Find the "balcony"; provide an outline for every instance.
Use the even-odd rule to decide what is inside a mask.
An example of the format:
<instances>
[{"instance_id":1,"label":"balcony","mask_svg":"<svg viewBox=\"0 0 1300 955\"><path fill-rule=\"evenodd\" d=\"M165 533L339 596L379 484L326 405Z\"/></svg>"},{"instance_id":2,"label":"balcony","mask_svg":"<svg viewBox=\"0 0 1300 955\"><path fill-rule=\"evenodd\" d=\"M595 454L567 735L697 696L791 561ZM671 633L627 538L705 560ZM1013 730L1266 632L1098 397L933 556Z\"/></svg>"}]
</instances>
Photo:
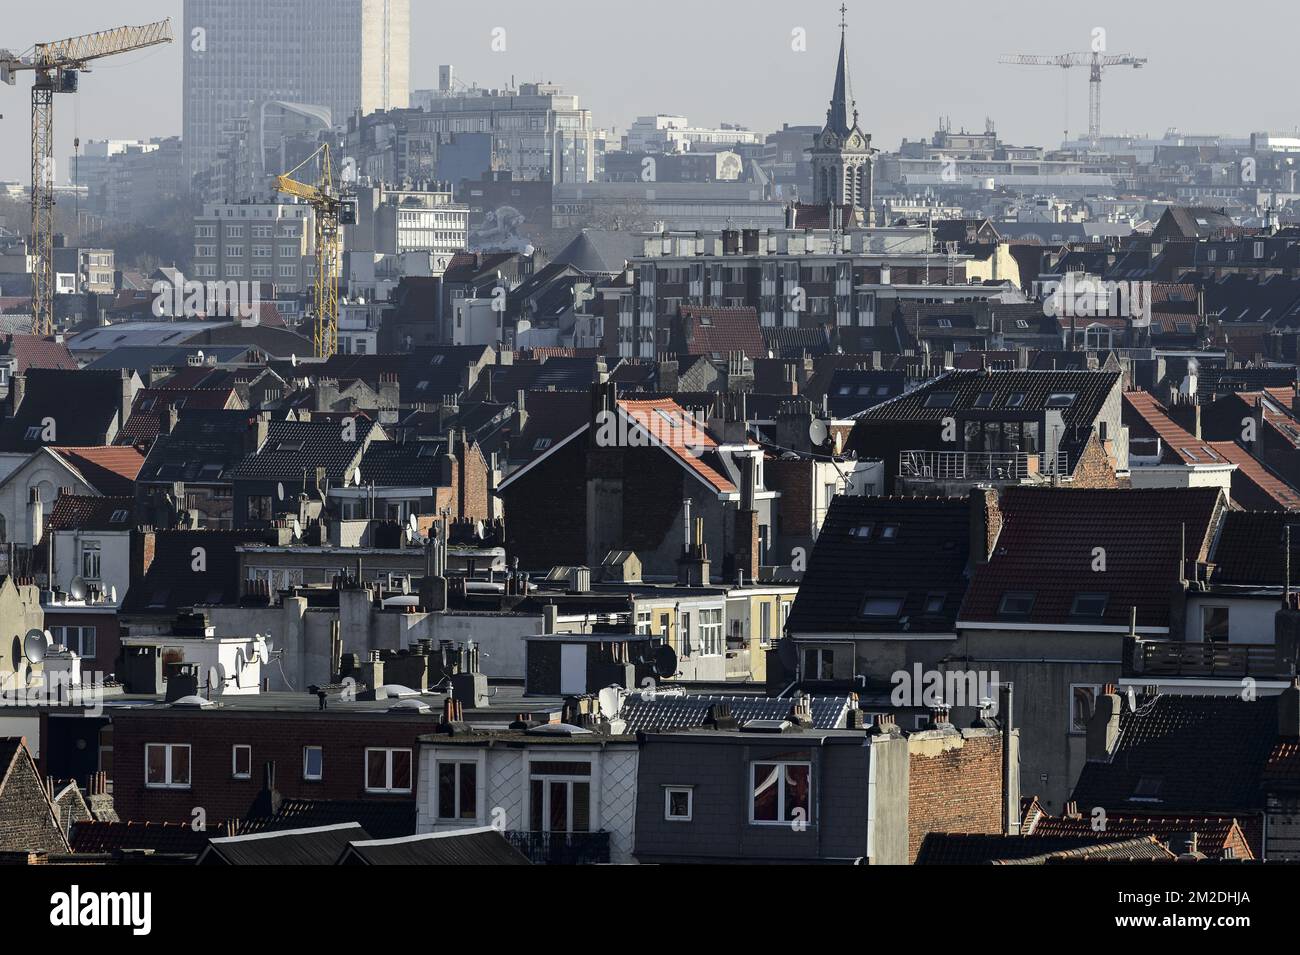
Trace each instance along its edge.
<instances>
[{"instance_id":1,"label":"balcony","mask_svg":"<svg viewBox=\"0 0 1300 955\"><path fill-rule=\"evenodd\" d=\"M1042 480L1052 475L1069 475L1067 452L1062 451L1052 455L1014 452L982 452L917 450L900 452L899 478L916 481L989 482L1018 482Z\"/></svg>"},{"instance_id":2,"label":"balcony","mask_svg":"<svg viewBox=\"0 0 1300 955\"><path fill-rule=\"evenodd\" d=\"M581 832L515 831L505 831L506 839L534 864L567 865L608 864L610 860L610 835L608 831Z\"/></svg>"},{"instance_id":3,"label":"balcony","mask_svg":"<svg viewBox=\"0 0 1300 955\"><path fill-rule=\"evenodd\" d=\"M1285 645L1247 643L1160 641L1126 637L1122 671L1124 677L1181 677L1238 679L1244 677L1267 679L1285 679L1294 675L1294 667L1287 658Z\"/></svg>"}]
</instances>

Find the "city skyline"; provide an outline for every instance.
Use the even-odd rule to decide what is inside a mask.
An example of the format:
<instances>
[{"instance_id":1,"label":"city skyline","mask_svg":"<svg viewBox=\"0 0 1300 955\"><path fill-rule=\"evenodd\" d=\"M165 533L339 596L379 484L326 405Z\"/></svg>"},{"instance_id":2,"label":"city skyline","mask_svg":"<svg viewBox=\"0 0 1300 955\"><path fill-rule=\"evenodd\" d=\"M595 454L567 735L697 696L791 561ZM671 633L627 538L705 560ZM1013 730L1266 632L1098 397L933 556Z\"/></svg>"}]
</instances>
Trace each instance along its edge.
<instances>
[{"instance_id":1,"label":"city skyline","mask_svg":"<svg viewBox=\"0 0 1300 955\"><path fill-rule=\"evenodd\" d=\"M963 18L959 25L923 34L905 9L876 9L862 3L848 6L851 66L863 128L881 149L930 135L940 116L950 117L954 128L980 129L992 117L1003 139L1014 144L1057 146L1067 121L1072 138L1086 130L1087 72L998 65L998 56L1013 53L1053 54L1090 49L1094 28L1104 28L1107 50L1149 58L1145 70L1111 72L1104 85L1104 133L1160 136L1168 126L1189 134L1218 134L1244 138L1254 131L1284 132L1297 127L1286 100L1281 40L1258 32L1257 24L1285 8L1279 1L1259 4L1259 21L1222 23L1212 36L1169 28L1167 13L1110 2L1053 16L1050 24L1036 25L1041 7L1013 0L968 23L969 10L956 3L937 3L934 9ZM438 65L451 62L462 80L490 88L543 79L576 94L599 126L623 131L639 115L678 113L703 126L734 122L760 132L779 130L782 123L821 125L831 77L825 73L838 42L838 4L829 2L791 12L774 2L753 4L743 21L726 8L689 8L676 1L658 7L654 21L635 24L638 50L674 49L671 71L628 57L625 38L600 4L584 0L568 5L583 29L577 36L542 7L510 2L469 10L412 0L411 90L436 87ZM89 13L67 0L55 1L9 15L0 44L20 52L37 41L171 16L179 42L100 65L85 79L75 102L58 114L55 153L61 163L72 151L74 139L143 139L181 134L181 60L188 50L180 1L126 0L109 12ZM28 77L21 77L0 99L0 178L26 183L30 175L26 131ZM1220 84L1202 68L1207 58L1222 59L1225 49L1251 50L1249 112L1243 113L1238 98L1243 81L1235 76ZM557 57L556 53L579 39L589 41L582 57ZM505 50L492 51L495 29L504 28ZM797 29L806 31L803 52L794 52Z\"/></svg>"}]
</instances>

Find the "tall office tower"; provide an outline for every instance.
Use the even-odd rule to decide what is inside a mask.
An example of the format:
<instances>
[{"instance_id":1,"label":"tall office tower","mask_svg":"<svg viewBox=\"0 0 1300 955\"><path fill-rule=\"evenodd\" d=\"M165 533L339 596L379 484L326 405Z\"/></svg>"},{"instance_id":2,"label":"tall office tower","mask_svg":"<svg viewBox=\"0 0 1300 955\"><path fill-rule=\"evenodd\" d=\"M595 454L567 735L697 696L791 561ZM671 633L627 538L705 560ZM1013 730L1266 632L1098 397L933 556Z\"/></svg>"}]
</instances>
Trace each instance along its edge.
<instances>
[{"instance_id":1,"label":"tall office tower","mask_svg":"<svg viewBox=\"0 0 1300 955\"><path fill-rule=\"evenodd\" d=\"M211 168L218 160L224 137L244 123L258 124L268 103L290 103L327 108L334 125L343 125L355 112L408 107L410 64L410 0L184 0L184 100L183 137L187 177L211 177Z\"/></svg>"}]
</instances>

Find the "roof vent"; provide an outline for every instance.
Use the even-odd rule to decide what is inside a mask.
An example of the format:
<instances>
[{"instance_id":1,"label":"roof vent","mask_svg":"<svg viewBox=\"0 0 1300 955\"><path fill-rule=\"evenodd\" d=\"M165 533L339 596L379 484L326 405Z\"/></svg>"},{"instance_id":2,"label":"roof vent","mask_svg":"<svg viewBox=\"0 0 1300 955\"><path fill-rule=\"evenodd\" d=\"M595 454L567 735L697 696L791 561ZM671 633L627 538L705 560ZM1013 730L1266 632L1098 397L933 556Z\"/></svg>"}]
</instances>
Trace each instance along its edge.
<instances>
[{"instance_id":1,"label":"roof vent","mask_svg":"<svg viewBox=\"0 0 1300 955\"><path fill-rule=\"evenodd\" d=\"M537 736L571 737L585 735L592 735L592 731L569 723L545 723L525 730L526 735Z\"/></svg>"}]
</instances>

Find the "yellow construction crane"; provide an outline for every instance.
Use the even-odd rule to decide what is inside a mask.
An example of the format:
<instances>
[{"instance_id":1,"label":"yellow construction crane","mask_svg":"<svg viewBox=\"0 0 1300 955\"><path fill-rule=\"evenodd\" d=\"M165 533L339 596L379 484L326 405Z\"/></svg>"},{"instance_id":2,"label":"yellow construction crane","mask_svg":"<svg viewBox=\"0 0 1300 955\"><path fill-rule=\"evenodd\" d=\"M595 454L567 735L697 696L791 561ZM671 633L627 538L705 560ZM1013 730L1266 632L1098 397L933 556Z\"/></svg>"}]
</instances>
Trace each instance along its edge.
<instances>
[{"instance_id":1,"label":"yellow construction crane","mask_svg":"<svg viewBox=\"0 0 1300 955\"><path fill-rule=\"evenodd\" d=\"M338 333L338 281L340 258L340 224L352 224L355 220L355 202L334 186L329 145L324 143L293 170L276 177L277 191L302 199L313 207L315 222L315 273L314 296L315 322L313 329L314 354L326 359L336 353ZM319 158L319 171L315 184L301 182L292 178L298 171Z\"/></svg>"},{"instance_id":2,"label":"yellow construction crane","mask_svg":"<svg viewBox=\"0 0 1300 955\"><path fill-rule=\"evenodd\" d=\"M55 176L53 129L53 97L55 93L76 93L79 73L89 71L91 61L172 41L171 20L166 19L141 26L127 26L46 43L36 44L29 55L16 56L6 50L0 50L0 81L14 86L16 72L26 70L34 71L31 112L31 200L32 226L30 239L35 259L32 301L34 334L48 335L54 332L53 296L54 290L54 198Z\"/></svg>"}]
</instances>

